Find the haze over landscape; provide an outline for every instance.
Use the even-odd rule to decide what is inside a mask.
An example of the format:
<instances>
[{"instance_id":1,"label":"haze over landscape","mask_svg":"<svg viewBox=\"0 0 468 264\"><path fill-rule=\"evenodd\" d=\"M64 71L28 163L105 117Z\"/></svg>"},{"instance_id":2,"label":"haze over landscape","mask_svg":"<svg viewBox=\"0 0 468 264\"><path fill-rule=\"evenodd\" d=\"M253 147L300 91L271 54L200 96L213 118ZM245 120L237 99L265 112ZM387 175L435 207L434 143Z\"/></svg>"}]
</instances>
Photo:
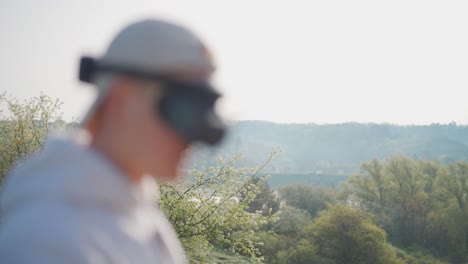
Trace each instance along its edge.
<instances>
[{"instance_id":1,"label":"haze over landscape","mask_svg":"<svg viewBox=\"0 0 468 264\"><path fill-rule=\"evenodd\" d=\"M123 248L158 261L165 261L158 254L167 250L137 250L135 242L163 244L159 233L146 234L141 227L160 221L140 212L140 208L160 210L172 225L191 263L356 264L468 264L468 1L399 0L387 1L363 0L352 1L248 0L227 1L211 0L100 0L2 0L0 4L0 34L2 38L0 53L0 144L0 238L10 230L25 239L0 239L0 262L5 261L2 252L29 258L41 252L48 257L65 257L70 260L82 253L61 249L69 244L78 245L76 238L89 237L83 245L93 261L108 249L110 262L127 261L128 254L114 243L128 237L132 239ZM209 44L218 66L215 82L224 95L219 107L231 126L222 144L208 148L193 141L190 131L212 131L183 129L168 122L157 122L165 133L153 133L149 126L156 111L152 101L132 103L128 116L114 107L103 107L87 127L95 136L92 144L76 147L42 151L53 130L80 131L78 124L94 98L93 88L77 81L78 62L81 55L100 56L116 32L126 25L145 17L177 21L195 30ZM139 176L123 182L121 178L136 171L153 175L159 182L150 193L154 208L132 201L140 199ZM126 229L123 236L107 236L106 230L113 225L106 216L103 228L88 221L88 216L109 210L118 212L118 225ZM49 211L48 201L61 206L75 204L80 208L68 214L74 222ZM179 158L188 145L190 154L182 164L173 160L171 139L181 145ZM12 168L30 158L34 152L39 158L33 160L34 170L20 164L17 175L11 173ZM66 224L70 226L70 241L54 238ZM117 204L135 204L139 210L116 210L106 197ZM198 124L207 124L212 108L195 115ZM113 178L104 170L90 168L102 163L119 177ZM4 193L16 195L15 187L26 199L6 199ZM103 151L96 142L103 139L113 152ZM172 170L146 171L148 167L163 167L169 164ZM30 217L19 208L32 209L34 203L39 206ZM27 232L34 225L45 240L35 240L36 232ZM12 215L27 216L28 221L14 221ZM97 240L108 242L110 246L93 246ZM145 107L143 112L133 112L135 105ZM75 231L89 225L91 233ZM136 170L125 170L128 164L137 164ZM84 197L83 202L77 201L74 190ZM63 154L69 150L75 153L68 159ZM129 162L120 163L120 156L127 156ZM43 223L52 223L51 228L43 228ZM119 184L105 183L116 178ZM100 137L100 129L110 133ZM126 199L126 186L132 195ZM30 250L34 240L38 248ZM159 118L164 117L160 104ZM94 196L107 199L93 201ZM130 228L133 217L138 221ZM175 177L179 168L183 175Z\"/></svg>"},{"instance_id":2,"label":"haze over landscape","mask_svg":"<svg viewBox=\"0 0 468 264\"><path fill-rule=\"evenodd\" d=\"M239 166L251 166L261 163L272 149L281 149L277 157L264 171L268 173L350 175L360 173L361 164L374 158L383 159L393 156L402 155L417 159L430 160L436 160L444 164L452 163L456 161L468 160L468 126L459 126L455 124L446 125L414 126L399 126L387 124L368 124L350 123L331 125L299 124L279 124L256 121L241 121L234 125L226 141L216 151L210 150L202 156L202 152L195 155L199 161L210 161L213 156L220 154L226 156L232 155L240 151L245 153L245 160Z\"/></svg>"},{"instance_id":3,"label":"haze over landscape","mask_svg":"<svg viewBox=\"0 0 468 264\"><path fill-rule=\"evenodd\" d=\"M127 23L143 17L164 17L187 24L201 34L211 47L217 59L219 67L217 82L226 96L220 107L230 120L261 120L284 123L322 123L367 122L403 124L457 123L468 124L468 105L466 101L468 86L468 15L468 3L464 1L324 1L215 1L211 0L189 1L176 0L98 1L59 1L7 0L0 3L0 33L2 37L0 87L9 94L22 99L37 95L39 91L64 101L64 115L67 120L81 117L93 98L92 89L77 82L77 64L80 54L99 55L118 29Z\"/></svg>"}]
</instances>

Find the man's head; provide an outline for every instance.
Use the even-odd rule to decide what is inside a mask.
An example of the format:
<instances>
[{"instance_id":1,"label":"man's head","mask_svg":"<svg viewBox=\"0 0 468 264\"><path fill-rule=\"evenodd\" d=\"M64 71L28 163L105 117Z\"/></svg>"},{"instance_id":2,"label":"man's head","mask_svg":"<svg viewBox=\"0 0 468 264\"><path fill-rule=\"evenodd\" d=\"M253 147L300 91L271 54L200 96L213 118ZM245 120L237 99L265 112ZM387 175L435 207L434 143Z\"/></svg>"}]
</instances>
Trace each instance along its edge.
<instances>
[{"instance_id":1,"label":"man's head","mask_svg":"<svg viewBox=\"0 0 468 264\"><path fill-rule=\"evenodd\" d=\"M99 96L83 124L90 132L93 137L93 144L135 179L144 174L150 174L160 177L173 177L177 175L177 169L187 147L194 141L199 141L212 144L217 143L223 134L224 128L214 110L214 105L219 95L211 86L210 82L214 69L213 62L202 42L190 32L179 26L165 22L153 20L147 20L129 26L120 32L112 42L104 56L98 60L83 58L80 73L80 79L97 85Z\"/></svg>"}]
</instances>

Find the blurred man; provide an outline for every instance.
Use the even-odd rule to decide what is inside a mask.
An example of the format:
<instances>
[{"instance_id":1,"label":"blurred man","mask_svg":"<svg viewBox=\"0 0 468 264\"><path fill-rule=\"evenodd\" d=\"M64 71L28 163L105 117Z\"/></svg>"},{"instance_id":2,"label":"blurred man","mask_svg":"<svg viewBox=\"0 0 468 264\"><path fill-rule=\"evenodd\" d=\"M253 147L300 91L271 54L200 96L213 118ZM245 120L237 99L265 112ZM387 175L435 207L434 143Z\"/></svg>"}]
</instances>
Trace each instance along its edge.
<instances>
[{"instance_id":1,"label":"blurred man","mask_svg":"<svg viewBox=\"0 0 468 264\"><path fill-rule=\"evenodd\" d=\"M155 185L153 175L161 179L172 179L178 176L177 170L187 148L192 142L218 143L223 135L225 127L214 111L214 105L219 96L209 83L215 68L207 50L201 41L185 28L166 22L154 20L147 20L130 25L122 30L111 43L107 51L100 59L82 58L80 69L80 80L95 84L98 90L98 96L83 122L82 128L62 136L50 138L42 151L15 168L8 178L2 194L2 223L0 233L0 262L8 263L186 263L186 257L174 231L164 216L155 206Z\"/></svg>"}]
</instances>

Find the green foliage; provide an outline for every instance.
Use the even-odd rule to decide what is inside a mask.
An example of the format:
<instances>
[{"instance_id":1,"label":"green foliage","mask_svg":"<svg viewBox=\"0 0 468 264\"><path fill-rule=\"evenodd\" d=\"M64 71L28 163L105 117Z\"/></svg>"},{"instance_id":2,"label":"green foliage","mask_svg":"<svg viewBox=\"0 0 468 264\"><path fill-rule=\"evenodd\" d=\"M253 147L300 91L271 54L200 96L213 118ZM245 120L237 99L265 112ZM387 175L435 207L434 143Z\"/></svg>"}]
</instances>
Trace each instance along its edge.
<instances>
[{"instance_id":1,"label":"green foliage","mask_svg":"<svg viewBox=\"0 0 468 264\"><path fill-rule=\"evenodd\" d=\"M395 234L400 244L405 247L417 245L422 245L423 241L423 236L426 232L425 228L427 227L428 217L431 209L430 193L424 192L428 177L423 172L419 163L406 157L395 157L390 159L387 164L388 175L392 185L393 196L392 199L392 210L391 214L393 218L392 220L398 227Z\"/></svg>"},{"instance_id":2,"label":"green foliage","mask_svg":"<svg viewBox=\"0 0 468 264\"><path fill-rule=\"evenodd\" d=\"M214 263L233 264L248 264L250 263L247 257L237 256L229 252L218 250L219 251L208 250L208 251L204 253L206 254L206 259L208 259L210 263ZM192 259L191 262L196 264L200 263L204 263L203 262Z\"/></svg>"},{"instance_id":3,"label":"green foliage","mask_svg":"<svg viewBox=\"0 0 468 264\"><path fill-rule=\"evenodd\" d=\"M271 189L267 182L268 178L259 176L253 176L250 180L252 184L259 186L259 190L255 198L247 206L246 211L253 213L260 211L262 215L267 216L271 215L275 213L279 210L280 206L280 200L274 193ZM242 196L241 199L245 199Z\"/></svg>"},{"instance_id":4,"label":"green foliage","mask_svg":"<svg viewBox=\"0 0 468 264\"><path fill-rule=\"evenodd\" d=\"M335 202L335 192L331 189L324 187L317 187L312 185L304 184L295 184L293 185L289 185L281 188L279 191L281 198L285 201L287 205L291 206L305 210L313 217L317 215L317 213L326 208L327 204Z\"/></svg>"},{"instance_id":5,"label":"green foliage","mask_svg":"<svg viewBox=\"0 0 468 264\"><path fill-rule=\"evenodd\" d=\"M307 264L311 263L324 264L332 264L336 262L332 259L319 256L316 253L316 246L309 241L305 239L300 241L295 248L291 249L288 254L288 260L284 263L293 264Z\"/></svg>"},{"instance_id":6,"label":"green foliage","mask_svg":"<svg viewBox=\"0 0 468 264\"><path fill-rule=\"evenodd\" d=\"M437 162L416 160L401 156L394 156L383 162L376 160L362 165L362 174L352 177L349 182L353 189L353 193L361 203L361 207L374 215L376 222L388 232L390 241L400 247L409 249L414 248L426 249L435 256L448 257L454 262L463 263L465 257L468 252L466 246L468 221L467 216L468 162L459 162L445 166Z\"/></svg>"},{"instance_id":7,"label":"green foliage","mask_svg":"<svg viewBox=\"0 0 468 264\"><path fill-rule=\"evenodd\" d=\"M262 231L258 233L257 240L258 245L259 243L259 248L264 259L265 263L277 264L281 263L285 263L288 251L291 247L295 245L295 240L289 236L285 236L279 235L271 231Z\"/></svg>"},{"instance_id":8,"label":"green foliage","mask_svg":"<svg viewBox=\"0 0 468 264\"><path fill-rule=\"evenodd\" d=\"M355 176L350 179L350 183L354 185L356 194L361 200L366 208L375 213L381 212L385 211L387 205L389 201L390 189L389 191L388 179L385 177L384 172L383 164L378 160L374 160L370 162L362 164L362 172L364 176Z\"/></svg>"},{"instance_id":9,"label":"green foliage","mask_svg":"<svg viewBox=\"0 0 468 264\"><path fill-rule=\"evenodd\" d=\"M317 255L335 260L337 264L346 263L401 263L394 252L391 247L386 241L386 236L385 231L373 224L368 215L356 209L342 205L334 205L318 217L314 223L306 232L306 236L317 246L316 251Z\"/></svg>"},{"instance_id":10,"label":"green foliage","mask_svg":"<svg viewBox=\"0 0 468 264\"><path fill-rule=\"evenodd\" d=\"M278 219L272 226L272 230L276 233L282 235L286 235L292 237L298 237L306 226L310 224L312 220L312 218L308 212L304 210L298 208L292 207L285 207L281 209L278 215Z\"/></svg>"},{"instance_id":11,"label":"green foliage","mask_svg":"<svg viewBox=\"0 0 468 264\"><path fill-rule=\"evenodd\" d=\"M235 145L247 149L247 159L241 159L239 154L228 160L218 158L209 166L191 170L189 179L178 185L162 183L160 205L174 226L193 263L270 263L274 264L307 263L399 263L417 264L466 263L468 254L468 162L462 160L468 159L468 127L435 125L426 127L401 127L386 125L367 125L353 124L318 126L314 125L278 125L254 122L241 122L235 129ZM21 102L0 94L0 132L0 183L13 164L41 148L50 129L63 125L60 112L61 103L44 95ZM348 183L332 189L304 184L289 185L278 190L280 202L267 183L267 178L258 173L263 169L274 172L275 186L292 182L315 183L321 185L333 186L349 176L339 171L355 171L356 164L364 160L372 160L361 165L361 173L350 178ZM277 150L259 167L248 167L269 149L282 145L284 155L270 163ZM385 160L371 159L377 157L386 157L394 152L407 153L414 157L436 159L440 162L411 159L405 156L393 156ZM211 150L202 157L208 159L218 152L235 153L236 148L228 143L224 148ZM343 202L355 207L343 206ZM387 243L387 239L398 248Z\"/></svg>"},{"instance_id":12,"label":"green foliage","mask_svg":"<svg viewBox=\"0 0 468 264\"><path fill-rule=\"evenodd\" d=\"M455 226L459 227L456 238L458 241L457 245L459 246L459 253L456 254L460 261L464 261L468 252L468 176L468 162L457 162L457 163L448 165L441 175L440 179L438 182L442 188L446 191L449 197L455 200L458 210L452 215L455 222Z\"/></svg>"},{"instance_id":13,"label":"green foliage","mask_svg":"<svg viewBox=\"0 0 468 264\"><path fill-rule=\"evenodd\" d=\"M235 167L235 162L242 157L238 155L229 160L218 158L218 166L191 170L192 179L180 185L162 184L161 189L161 195L160 206L172 223L191 259L206 262L211 261L206 256L206 252L215 248L224 248L235 254L247 256L254 262L261 262L262 258L255 240L256 236L255 232L259 230L262 225L266 224L267 220L260 211L251 213L246 210L264 186L265 179L252 180L265 165L255 168L245 168L239 169ZM272 158L270 156L267 162Z\"/></svg>"},{"instance_id":14,"label":"green foliage","mask_svg":"<svg viewBox=\"0 0 468 264\"><path fill-rule=\"evenodd\" d=\"M395 252L396 251L397 255L404 263L409 264L444 264L448 262L436 259L433 257L427 252L419 251L410 252L406 252L403 250L394 248Z\"/></svg>"},{"instance_id":15,"label":"green foliage","mask_svg":"<svg viewBox=\"0 0 468 264\"><path fill-rule=\"evenodd\" d=\"M313 224L310 215L306 212L297 208L285 207L279 213L279 220L272 226L268 227L266 231L259 233L258 239L261 243L260 249L265 259L265 263L281 264L322 263L334 263L333 260L318 256L315 251L316 246L312 244L310 240L304 239L304 231L307 226Z\"/></svg>"},{"instance_id":16,"label":"green foliage","mask_svg":"<svg viewBox=\"0 0 468 264\"><path fill-rule=\"evenodd\" d=\"M16 161L21 159L40 149L50 129L63 125L60 110L62 103L58 100L54 100L44 94L22 102L4 95L0 94L0 109L6 110L6 112L0 112L0 185L5 176Z\"/></svg>"},{"instance_id":17,"label":"green foliage","mask_svg":"<svg viewBox=\"0 0 468 264\"><path fill-rule=\"evenodd\" d=\"M465 176L467 171L464 163L444 166L437 162L415 160L402 156L396 156L384 161L376 160L362 164L362 173L351 178L348 186L344 185L338 189L334 189L305 185L292 185L281 188L279 192L284 204L278 212L267 219L261 210L250 211L262 218L262 223L254 227L244 224L236 228L251 230L253 235L245 239L258 250L253 258L251 253L233 250L228 239L224 238L224 244L218 242L209 235L200 239L192 238L184 242L193 259L199 259L203 252L208 252L214 248L229 248L232 252L247 255L254 261L277 264L296 263L445 263L431 255L444 258L453 263L464 263L466 254L463 239L467 220L464 214L466 213ZM257 193L251 196L249 206L262 190L265 178L257 177L246 181L256 186ZM387 241L387 231L391 241L406 250L401 250L390 245ZM338 204L338 200L361 208L357 209ZM226 228L232 233L229 225L218 226L219 230ZM264 199L255 206L267 203L268 199ZM209 188L208 194L221 186ZM233 165L232 170L240 170ZM234 174L245 175L236 171Z\"/></svg>"}]
</instances>

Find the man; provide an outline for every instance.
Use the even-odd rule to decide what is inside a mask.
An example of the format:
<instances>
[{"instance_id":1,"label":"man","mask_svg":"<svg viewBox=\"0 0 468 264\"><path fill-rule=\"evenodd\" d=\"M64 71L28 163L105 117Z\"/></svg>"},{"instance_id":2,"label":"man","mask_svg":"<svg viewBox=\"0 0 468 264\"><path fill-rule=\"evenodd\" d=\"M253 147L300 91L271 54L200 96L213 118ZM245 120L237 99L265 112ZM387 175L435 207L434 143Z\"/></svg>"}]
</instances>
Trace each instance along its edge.
<instances>
[{"instance_id":1,"label":"man","mask_svg":"<svg viewBox=\"0 0 468 264\"><path fill-rule=\"evenodd\" d=\"M157 20L146 20L128 26L117 35L102 58L96 60L86 57L81 59L80 80L96 84L99 95L83 122L82 129L61 136L50 138L42 151L27 161L18 165L8 177L2 195L2 221L0 233L0 262L8 263L186 263L185 254L170 224L154 204L156 187L150 174L162 179L174 179L178 174L177 169L188 146L194 142L217 144L223 135L224 127L214 110L214 105L219 95L209 83L215 68L207 50L200 40L187 30L177 25Z\"/></svg>"}]
</instances>

